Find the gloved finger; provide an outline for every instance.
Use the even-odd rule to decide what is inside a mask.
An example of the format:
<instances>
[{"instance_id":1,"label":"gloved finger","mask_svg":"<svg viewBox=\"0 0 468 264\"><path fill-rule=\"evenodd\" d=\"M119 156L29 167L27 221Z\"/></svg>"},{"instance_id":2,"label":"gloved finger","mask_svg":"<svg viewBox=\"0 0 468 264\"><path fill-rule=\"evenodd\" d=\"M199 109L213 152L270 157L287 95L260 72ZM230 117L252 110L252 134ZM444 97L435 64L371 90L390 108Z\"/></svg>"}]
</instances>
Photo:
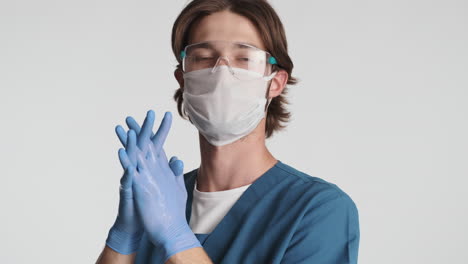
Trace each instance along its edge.
<instances>
[{"instance_id":1,"label":"gloved finger","mask_svg":"<svg viewBox=\"0 0 468 264\"><path fill-rule=\"evenodd\" d=\"M126 146L127 136L127 134L124 129L121 125L118 125L115 127L115 131L121 143L124 147Z\"/></svg>"},{"instance_id":2,"label":"gloved finger","mask_svg":"<svg viewBox=\"0 0 468 264\"><path fill-rule=\"evenodd\" d=\"M169 163L170 163L178 159L177 156L172 156L170 160L169 159Z\"/></svg>"},{"instance_id":3,"label":"gloved finger","mask_svg":"<svg viewBox=\"0 0 468 264\"><path fill-rule=\"evenodd\" d=\"M139 125L135 119L133 117L129 116L126 119L126 123L129 128L129 129L133 129L136 133L138 136L141 130L141 129ZM154 135L151 131L151 137L155 136Z\"/></svg>"},{"instance_id":4,"label":"gloved finger","mask_svg":"<svg viewBox=\"0 0 468 264\"><path fill-rule=\"evenodd\" d=\"M135 119L133 117L129 116L126 119L126 123L129 128L129 129L134 130L137 138L138 138L138 136L141 131L141 129L139 125ZM134 165L135 163L136 165L136 158L131 160L134 161L135 161Z\"/></svg>"},{"instance_id":5,"label":"gloved finger","mask_svg":"<svg viewBox=\"0 0 468 264\"><path fill-rule=\"evenodd\" d=\"M136 133L137 134L139 134L141 129L139 125L135 120L133 117L129 116L126 119L126 123L129 129L133 129Z\"/></svg>"},{"instance_id":6,"label":"gloved finger","mask_svg":"<svg viewBox=\"0 0 468 264\"><path fill-rule=\"evenodd\" d=\"M171 169L174 174L174 175L179 176L182 174L183 174L184 165L182 160L177 159L177 158L178 157L174 156L170 159L169 164L169 165Z\"/></svg>"},{"instance_id":7,"label":"gloved finger","mask_svg":"<svg viewBox=\"0 0 468 264\"><path fill-rule=\"evenodd\" d=\"M144 151L146 150L148 142L149 143L150 142L152 130L153 126L154 126L155 114L153 110L149 110L146 117L144 121L140 132L138 135L137 144L140 149Z\"/></svg>"},{"instance_id":8,"label":"gloved finger","mask_svg":"<svg viewBox=\"0 0 468 264\"><path fill-rule=\"evenodd\" d=\"M123 190L127 190L131 189L132 185L132 181L134 172L134 167L135 166L131 165L126 168L122 177L121 176L120 184L121 184L120 188Z\"/></svg>"},{"instance_id":9,"label":"gloved finger","mask_svg":"<svg viewBox=\"0 0 468 264\"><path fill-rule=\"evenodd\" d=\"M118 154L120 162L123 168L124 169L125 169L132 165L132 163L129 158L125 149L121 148L118 150Z\"/></svg>"},{"instance_id":10,"label":"gloved finger","mask_svg":"<svg viewBox=\"0 0 468 264\"><path fill-rule=\"evenodd\" d=\"M182 189L182 190L186 190L184 176L184 164L182 160L177 160L176 162L180 164L176 165L180 168L180 170L179 174L175 174L176 176L176 180Z\"/></svg>"},{"instance_id":11,"label":"gloved finger","mask_svg":"<svg viewBox=\"0 0 468 264\"><path fill-rule=\"evenodd\" d=\"M136 139L136 135L134 130L130 129L127 133L127 139L126 150L129 158L132 163L132 164L136 165L136 156L137 152Z\"/></svg>"},{"instance_id":12,"label":"gloved finger","mask_svg":"<svg viewBox=\"0 0 468 264\"><path fill-rule=\"evenodd\" d=\"M172 116L171 112L166 112L162 121L161 122L160 126L157 131L155 135L151 139L154 144L156 148L158 155L163 147L163 146L169 132L171 126L172 120Z\"/></svg>"},{"instance_id":13,"label":"gloved finger","mask_svg":"<svg viewBox=\"0 0 468 264\"><path fill-rule=\"evenodd\" d=\"M173 156L170 160L169 165L171 169L176 177L176 181L183 190L185 190L186 186L185 188L184 172L183 174L184 166L183 161L178 159L176 156Z\"/></svg>"}]
</instances>

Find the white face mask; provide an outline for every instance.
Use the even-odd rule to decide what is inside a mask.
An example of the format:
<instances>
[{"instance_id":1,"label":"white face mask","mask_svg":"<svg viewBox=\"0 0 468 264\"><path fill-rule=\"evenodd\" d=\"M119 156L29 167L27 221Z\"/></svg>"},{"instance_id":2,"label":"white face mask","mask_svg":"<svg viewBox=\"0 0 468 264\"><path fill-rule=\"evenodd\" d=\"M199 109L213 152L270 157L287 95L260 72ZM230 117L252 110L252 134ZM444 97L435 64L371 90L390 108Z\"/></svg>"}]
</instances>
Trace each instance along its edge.
<instances>
[{"instance_id":1,"label":"white face mask","mask_svg":"<svg viewBox=\"0 0 468 264\"><path fill-rule=\"evenodd\" d=\"M263 77L260 73L238 68L232 68L235 74L242 78L236 78L230 71L228 65L220 65L212 72L213 68L210 68L184 73L183 111L186 112L192 122L209 143L216 146L222 146L233 142L247 135L255 129L260 121L265 117L267 108L271 100L267 100L267 95L268 81L273 78L276 72L267 77Z\"/></svg>"}]
</instances>

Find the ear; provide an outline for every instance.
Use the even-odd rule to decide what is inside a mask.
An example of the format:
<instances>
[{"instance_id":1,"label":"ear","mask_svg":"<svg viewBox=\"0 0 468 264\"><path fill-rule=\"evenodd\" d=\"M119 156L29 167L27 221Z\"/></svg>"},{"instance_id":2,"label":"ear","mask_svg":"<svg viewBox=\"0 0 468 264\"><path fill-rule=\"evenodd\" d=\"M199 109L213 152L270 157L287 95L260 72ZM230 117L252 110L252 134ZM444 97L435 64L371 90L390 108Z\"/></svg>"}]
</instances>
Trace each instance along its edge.
<instances>
[{"instance_id":1,"label":"ear","mask_svg":"<svg viewBox=\"0 0 468 264\"><path fill-rule=\"evenodd\" d=\"M270 86L268 97L268 98L272 98L277 96L281 94L287 83L288 79L288 74L285 70L281 69L280 68L276 74L271 81Z\"/></svg>"},{"instance_id":2,"label":"ear","mask_svg":"<svg viewBox=\"0 0 468 264\"><path fill-rule=\"evenodd\" d=\"M181 88L184 87L184 83L183 74L181 70L177 68L174 72L174 75L179 84Z\"/></svg>"}]
</instances>

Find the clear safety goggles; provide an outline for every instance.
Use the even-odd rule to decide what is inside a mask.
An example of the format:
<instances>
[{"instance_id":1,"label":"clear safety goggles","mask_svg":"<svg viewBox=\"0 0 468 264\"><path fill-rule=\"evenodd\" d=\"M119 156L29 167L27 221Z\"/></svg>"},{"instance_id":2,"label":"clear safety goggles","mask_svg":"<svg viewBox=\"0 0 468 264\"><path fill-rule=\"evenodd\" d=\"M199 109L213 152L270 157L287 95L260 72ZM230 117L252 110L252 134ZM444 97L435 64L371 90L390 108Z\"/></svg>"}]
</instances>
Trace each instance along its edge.
<instances>
[{"instance_id":1,"label":"clear safety goggles","mask_svg":"<svg viewBox=\"0 0 468 264\"><path fill-rule=\"evenodd\" d=\"M269 81L276 74L272 72L272 65L278 64L276 60L270 53L251 45L239 42L221 41L207 41L187 45L180 54L182 61L182 70L186 73L205 69L212 68L211 72L215 72L218 66L223 65L223 60L234 76L239 79L249 79L264 78ZM231 68L237 68L247 70L257 74L248 75L242 74L238 74Z\"/></svg>"}]
</instances>

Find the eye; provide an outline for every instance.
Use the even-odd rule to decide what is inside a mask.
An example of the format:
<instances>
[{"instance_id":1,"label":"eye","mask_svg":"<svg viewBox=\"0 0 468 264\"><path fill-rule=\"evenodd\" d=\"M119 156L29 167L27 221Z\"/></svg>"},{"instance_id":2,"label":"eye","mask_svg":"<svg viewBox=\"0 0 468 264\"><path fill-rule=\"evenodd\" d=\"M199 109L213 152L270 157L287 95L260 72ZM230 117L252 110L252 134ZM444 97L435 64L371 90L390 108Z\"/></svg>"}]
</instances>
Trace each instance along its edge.
<instances>
[{"instance_id":1,"label":"eye","mask_svg":"<svg viewBox=\"0 0 468 264\"><path fill-rule=\"evenodd\" d=\"M210 56L197 56L193 57L193 60L196 62L200 62L213 60L214 58Z\"/></svg>"},{"instance_id":2,"label":"eye","mask_svg":"<svg viewBox=\"0 0 468 264\"><path fill-rule=\"evenodd\" d=\"M247 57L240 57L236 58L236 61L240 63L247 63L251 62L251 59Z\"/></svg>"}]
</instances>

